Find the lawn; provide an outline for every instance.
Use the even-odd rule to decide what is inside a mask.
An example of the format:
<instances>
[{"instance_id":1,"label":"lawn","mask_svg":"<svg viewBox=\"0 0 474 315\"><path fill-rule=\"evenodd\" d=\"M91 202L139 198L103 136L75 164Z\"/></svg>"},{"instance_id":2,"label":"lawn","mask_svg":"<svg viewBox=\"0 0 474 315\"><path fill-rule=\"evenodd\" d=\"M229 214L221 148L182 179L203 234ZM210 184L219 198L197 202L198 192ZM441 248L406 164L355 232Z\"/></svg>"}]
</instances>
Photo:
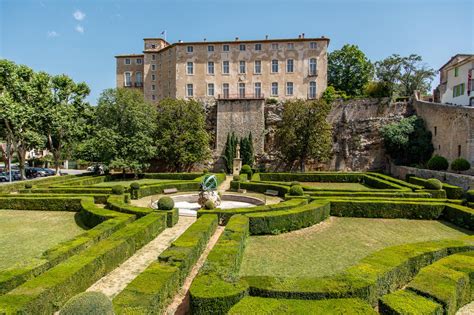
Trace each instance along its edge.
<instances>
[{"instance_id":1,"label":"lawn","mask_svg":"<svg viewBox=\"0 0 474 315\"><path fill-rule=\"evenodd\" d=\"M7 210L0 210L0 270L16 265L18 266L28 263L33 263L38 260L42 253L49 248L59 243L70 239L85 231L76 224L74 217L76 213L72 212L46 211L29 211Z\"/></svg>"},{"instance_id":2,"label":"lawn","mask_svg":"<svg viewBox=\"0 0 474 315\"><path fill-rule=\"evenodd\" d=\"M347 183L325 182L301 182L301 185L306 186L308 186L321 189L330 190L371 190L371 188L362 184L358 183Z\"/></svg>"},{"instance_id":3,"label":"lawn","mask_svg":"<svg viewBox=\"0 0 474 315\"><path fill-rule=\"evenodd\" d=\"M251 236L246 247L240 274L245 275L303 277L318 277L336 274L355 264L369 254L383 248L400 244L459 237L469 232L460 230L447 223L436 221L398 219L376 219L331 217L323 223L304 229L275 236Z\"/></svg>"},{"instance_id":4,"label":"lawn","mask_svg":"<svg viewBox=\"0 0 474 315\"><path fill-rule=\"evenodd\" d=\"M93 186L102 187L111 187L117 185L121 185L125 187L129 187L131 183L136 182L137 182L141 185L150 184L155 184L173 181L173 180L152 179L140 179L138 180L134 180L114 181L104 182L96 184Z\"/></svg>"}]
</instances>

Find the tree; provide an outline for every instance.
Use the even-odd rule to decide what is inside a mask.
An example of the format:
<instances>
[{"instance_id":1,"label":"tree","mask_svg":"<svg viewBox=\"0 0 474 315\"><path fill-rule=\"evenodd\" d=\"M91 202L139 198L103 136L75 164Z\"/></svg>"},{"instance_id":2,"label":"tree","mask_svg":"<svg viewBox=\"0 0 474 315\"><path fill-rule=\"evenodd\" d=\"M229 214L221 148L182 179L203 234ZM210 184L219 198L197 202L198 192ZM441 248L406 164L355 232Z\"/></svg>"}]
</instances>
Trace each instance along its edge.
<instances>
[{"instance_id":1,"label":"tree","mask_svg":"<svg viewBox=\"0 0 474 315\"><path fill-rule=\"evenodd\" d=\"M97 162L101 162L111 167L123 169L123 172L130 170L136 173L146 168L150 159L156 156L156 148L154 144L154 138L156 130L157 111L154 105L144 100L142 93L129 89L118 88L105 90L100 96L95 114L95 131L93 136L82 143L79 149L80 155L83 159Z\"/></svg>"},{"instance_id":2,"label":"tree","mask_svg":"<svg viewBox=\"0 0 474 315\"><path fill-rule=\"evenodd\" d=\"M372 64L361 50L355 45L345 44L340 50L336 50L328 54L328 85L332 86L337 90L343 91L350 96L359 96L363 94L363 87L373 78L373 66Z\"/></svg>"},{"instance_id":3,"label":"tree","mask_svg":"<svg viewBox=\"0 0 474 315\"><path fill-rule=\"evenodd\" d=\"M210 157L210 148L209 150L210 136L206 130L205 113L202 105L193 100L184 100L164 99L158 105L158 113L156 139L156 144L159 157L169 164L173 166L176 171L188 170L196 163L202 162Z\"/></svg>"},{"instance_id":4,"label":"tree","mask_svg":"<svg viewBox=\"0 0 474 315\"><path fill-rule=\"evenodd\" d=\"M412 96L415 90L419 90L423 93L427 93L430 87L430 85L436 73L434 69L429 68L424 64L422 62L422 57L413 53L405 58L397 54L392 55L375 63L376 75L377 80L382 84L387 91L387 96L392 97L395 95L404 96Z\"/></svg>"},{"instance_id":5,"label":"tree","mask_svg":"<svg viewBox=\"0 0 474 315\"><path fill-rule=\"evenodd\" d=\"M299 100L285 102L281 124L277 130L276 136L277 144L281 157L287 164L291 168L297 160L299 161L300 171L304 172L307 159L313 159L322 162L326 162L330 158L332 149L332 133L330 125L326 119L332 107L323 100L305 101Z\"/></svg>"},{"instance_id":6,"label":"tree","mask_svg":"<svg viewBox=\"0 0 474 315\"><path fill-rule=\"evenodd\" d=\"M426 129L423 119L415 115L405 118L404 118L399 122L386 125L380 131L383 138L386 151L389 156L393 159L396 164L403 165L413 165L426 163L430 158L434 150L433 146L431 142L432 137L431 132Z\"/></svg>"}]
</instances>

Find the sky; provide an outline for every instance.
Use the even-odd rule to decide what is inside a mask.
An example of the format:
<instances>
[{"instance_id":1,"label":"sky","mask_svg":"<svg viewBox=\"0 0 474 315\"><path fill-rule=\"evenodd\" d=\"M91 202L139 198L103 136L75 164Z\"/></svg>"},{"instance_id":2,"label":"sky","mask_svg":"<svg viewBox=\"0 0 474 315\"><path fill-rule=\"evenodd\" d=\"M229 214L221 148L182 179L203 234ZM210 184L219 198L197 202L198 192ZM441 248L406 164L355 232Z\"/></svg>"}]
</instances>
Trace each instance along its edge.
<instances>
[{"instance_id":1,"label":"sky","mask_svg":"<svg viewBox=\"0 0 474 315\"><path fill-rule=\"evenodd\" d=\"M474 53L474 0L290 0L177 0L173 1L105 0L0 0L0 57L52 74L67 74L76 81L85 81L92 90L87 100L94 105L103 89L115 87L115 54L142 53L144 37L160 37L160 33L166 29L168 42L212 40L253 39L264 39L266 34L271 38L293 38L304 32L307 37L330 37L329 51L339 49L346 43L358 45L371 61L380 60L392 54L408 55L413 53L421 55L428 66L438 69L456 53Z\"/></svg>"}]
</instances>

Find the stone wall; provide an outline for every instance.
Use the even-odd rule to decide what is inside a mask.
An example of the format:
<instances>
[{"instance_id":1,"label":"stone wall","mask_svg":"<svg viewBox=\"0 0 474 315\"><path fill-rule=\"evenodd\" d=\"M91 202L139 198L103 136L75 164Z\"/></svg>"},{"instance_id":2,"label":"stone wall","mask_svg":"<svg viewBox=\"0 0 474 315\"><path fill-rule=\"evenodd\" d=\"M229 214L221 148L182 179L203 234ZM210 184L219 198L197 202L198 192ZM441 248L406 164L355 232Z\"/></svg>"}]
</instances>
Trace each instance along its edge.
<instances>
[{"instance_id":1,"label":"stone wall","mask_svg":"<svg viewBox=\"0 0 474 315\"><path fill-rule=\"evenodd\" d=\"M467 159L472 165L474 162L474 108L470 107L455 106L436 103L427 102L419 100L418 95L414 95L413 106L416 111L417 115L421 117L425 120L427 129L431 131L433 136L432 141L435 149L434 154L438 154L445 157L450 161L460 157Z\"/></svg>"},{"instance_id":2,"label":"stone wall","mask_svg":"<svg viewBox=\"0 0 474 315\"><path fill-rule=\"evenodd\" d=\"M401 179L405 179L407 174L413 174L417 177L424 178L436 178L446 183L453 185L459 186L466 190L474 188L474 176L465 175L446 172L436 171L425 169L420 169L411 167L403 166L399 166L392 164L389 169L389 172L394 176Z\"/></svg>"}]
</instances>

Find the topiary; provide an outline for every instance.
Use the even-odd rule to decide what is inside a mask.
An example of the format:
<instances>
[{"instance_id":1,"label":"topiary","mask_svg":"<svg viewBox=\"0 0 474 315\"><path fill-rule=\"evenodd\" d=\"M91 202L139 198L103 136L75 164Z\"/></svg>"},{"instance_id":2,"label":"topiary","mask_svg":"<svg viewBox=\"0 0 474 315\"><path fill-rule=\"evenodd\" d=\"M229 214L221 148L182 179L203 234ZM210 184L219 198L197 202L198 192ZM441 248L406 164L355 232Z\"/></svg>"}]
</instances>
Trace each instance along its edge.
<instances>
[{"instance_id":1,"label":"topiary","mask_svg":"<svg viewBox=\"0 0 474 315\"><path fill-rule=\"evenodd\" d=\"M58 314L63 315L114 315L113 305L109 298L104 294L100 292L84 292L75 296L65 303L65 304Z\"/></svg>"},{"instance_id":2,"label":"topiary","mask_svg":"<svg viewBox=\"0 0 474 315\"><path fill-rule=\"evenodd\" d=\"M138 190L140 188L140 184L137 182L133 182L130 184L130 188L133 190Z\"/></svg>"},{"instance_id":3,"label":"topiary","mask_svg":"<svg viewBox=\"0 0 474 315\"><path fill-rule=\"evenodd\" d=\"M299 185L295 185L290 187L289 194L292 196L303 196L304 194L303 188Z\"/></svg>"},{"instance_id":4,"label":"topiary","mask_svg":"<svg viewBox=\"0 0 474 315\"><path fill-rule=\"evenodd\" d=\"M215 205L213 201L211 200L207 200L204 205L205 208L209 210L215 209Z\"/></svg>"},{"instance_id":5,"label":"topiary","mask_svg":"<svg viewBox=\"0 0 474 315\"><path fill-rule=\"evenodd\" d=\"M202 173L205 174L209 173L209 170L207 169L203 169Z\"/></svg>"},{"instance_id":6,"label":"topiary","mask_svg":"<svg viewBox=\"0 0 474 315\"><path fill-rule=\"evenodd\" d=\"M124 193L124 187L120 185L114 185L116 186L112 186L112 193L118 195L120 195Z\"/></svg>"},{"instance_id":7,"label":"topiary","mask_svg":"<svg viewBox=\"0 0 474 315\"><path fill-rule=\"evenodd\" d=\"M25 183L25 188L27 189L31 189L33 186L33 184L29 182Z\"/></svg>"},{"instance_id":8,"label":"topiary","mask_svg":"<svg viewBox=\"0 0 474 315\"><path fill-rule=\"evenodd\" d=\"M290 183L290 186L294 186L299 185L301 184L297 181L294 181Z\"/></svg>"},{"instance_id":9,"label":"topiary","mask_svg":"<svg viewBox=\"0 0 474 315\"><path fill-rule=\"evenodd\" d=\"M456 171L466 171L470 169L471 167L470 163L465 159L461 158L457 158L459 159L455 159L451 164L451 170Z\"/></svg>"},{"instance_id":10,"label":"topiary","mask_svg":"<svg viewBox=\"0 0 474 315\"><path fill-rule=\"evenodd\" d=\"M250 179L251 179L252 175L252 170L250 166L246 164L242 166L240 173L243 174L247 174L247 178Z\"/></svg>"},{"instance_id":11,"label":"topiary","mask_svg":"<svg viewBox=\"0 0 474 315\"><path fill-rule=\"evenodd\" d=\"M433 178L426 180L424 187L428 189L441 190L442 188L442 182L437 179Z\"/></svg>"},{"instance_id":12,"label":"topiary","mask_svg":"<svg viewBox=\"0 0 474 315\"><path fill-rule=\"evenodd\" d=\"M446 158L443 157L438 155L434 155L427 163L427 165L428 169L433 170L438 170L443 171L448 169L449 165L449 164Z\"/></svg>"},{"instance_id":13,"label":"topiary","mask_svg":"<svg viewBox=\"0 0 474 315\"><path fill-rule=\"evenodd\" d=\"M130 185L130 192L131 198L135 200L138 199L139 195L140 184L137 182L132 182Z\"/></svg>"},{"instance_id":14,"label":"topiary","mask_svg":"<svg viewBox=\"0 0 474 315\"><path fill-rule=\"evenodd\" d=\"M174 207L174 200L170 197L164 196L166 197L161 197L158 201L158 209L161 210L172 210Z\"/></svg>"},{"instance_id":15,"label":"topiary","mask_svg":"<svg viewBox=\"0 0 474 315\"><path fill-rule=\"evenodd\" d=\"M240 181L241 177L240 179L240 175L234 175L233 177L233 181Z\"/></svg>"}]
</instances>

